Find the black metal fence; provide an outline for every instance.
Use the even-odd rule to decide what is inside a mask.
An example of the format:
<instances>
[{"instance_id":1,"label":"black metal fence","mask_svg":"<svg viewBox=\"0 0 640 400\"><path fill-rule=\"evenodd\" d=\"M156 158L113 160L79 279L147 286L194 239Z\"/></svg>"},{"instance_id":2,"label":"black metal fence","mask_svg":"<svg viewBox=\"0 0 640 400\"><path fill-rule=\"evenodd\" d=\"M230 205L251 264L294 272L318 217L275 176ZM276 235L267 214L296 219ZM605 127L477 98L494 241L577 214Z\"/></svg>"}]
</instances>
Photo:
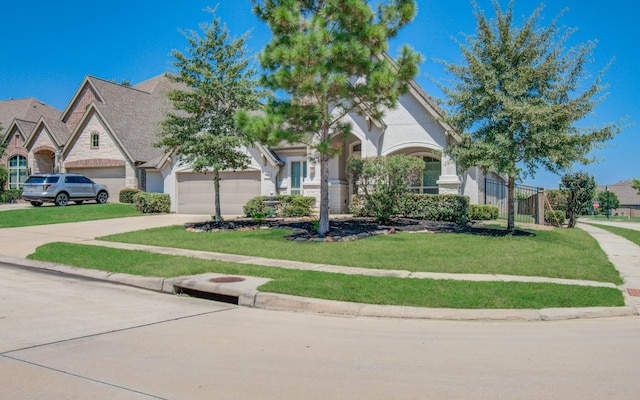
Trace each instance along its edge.
<instances>
[{"instance_id":1,"label":"black metal fence","mask_svg":"<svg viewBox=\"0 0 640 400\"><path fill-rule=\"evenodd\" d=\"M515 221L529 223L539 223L543 221L543 216L538 215L539 211L539 189L536 187L516 184L514 193ZM504 219L508 219L508 189L507 184L501 181L485 178L484 183L484 204L498 207L499 211L499 218Z\"/></svg>"}]
</instances>

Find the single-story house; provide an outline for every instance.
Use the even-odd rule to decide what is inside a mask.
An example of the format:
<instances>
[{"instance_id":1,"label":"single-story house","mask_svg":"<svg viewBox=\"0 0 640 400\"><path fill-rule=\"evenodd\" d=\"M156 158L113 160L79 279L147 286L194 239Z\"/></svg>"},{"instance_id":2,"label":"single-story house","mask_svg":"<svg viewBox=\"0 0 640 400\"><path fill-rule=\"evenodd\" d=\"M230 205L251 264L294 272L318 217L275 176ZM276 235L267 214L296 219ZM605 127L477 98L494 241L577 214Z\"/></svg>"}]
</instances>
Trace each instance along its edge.
<instances>
[{"instance_id":1,"label":"single-story house","mask_svg":"<svg viewBox=\"0 0 640 400\"><path fill-rule=\"evenodd\" d=\"M608 190L616 194L620 204L619 208L611 210L611 215L640 217L640 196L637 190L632 187L632 180L624 180L613 184L601 186L597 186L597 191L599 192Z\"/></svg>"},{"instance_id":2,"label":"single-story house","mask_svg":"<svg viewBox=\"0 0 640 400\"><path fill-rule=\"evenodd\" d=\"M21 160L25 173L50 172L56 171L81 173L109 187L112 201L117 201L121 188L134 188L170 194L173 212L213 214L214 188L212 174L196 173L174 155L154 146L158 139L159 127L171 105L165 93L175 85L164 74L133 86L123 85L90 76L85 78L63 112L47 110L26 123L15 116L2 140L11 141L16 129L20 129ZM346 173L347 159L352 156L367 157L403 154L423 158L426 168L422 182L413 191L421 193L450 193L467 195L473 205L482 201L483 175L479 167L463 171L442 152L451 143L460 139L440 120L441 112L435 103L416 82L411 82L410 91L401 98L397 107L380 119L354 113L345 117L353 126L351 135L345 139L336 137L335 144L343 149L342 153L330 161L330 213L347 213L354 189ZM300 194L319 198L320 184L320 168L305 145L287 145L271 148L256 144L243 149L252 158L249 167L243 171L224 171L221 175L221 202L223 215L242 215L242 206L253 196L275 194ZM8 148L3 163L15 156L17 150ZM14 186L22 187L18 181Z\"/></svg>"}]
</instances>

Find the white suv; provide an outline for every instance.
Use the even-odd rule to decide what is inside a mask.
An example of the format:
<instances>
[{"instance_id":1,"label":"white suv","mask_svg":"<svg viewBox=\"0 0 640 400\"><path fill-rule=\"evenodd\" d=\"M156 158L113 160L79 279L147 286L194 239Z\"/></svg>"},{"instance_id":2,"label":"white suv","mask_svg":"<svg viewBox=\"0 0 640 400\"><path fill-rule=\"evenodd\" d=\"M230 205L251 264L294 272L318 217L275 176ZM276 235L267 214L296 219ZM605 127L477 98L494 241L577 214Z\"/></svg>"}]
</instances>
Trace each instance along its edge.
<instances>
[{"instance_id":1,"label":"white suv","mask_svg":"<svg viewBox=\"0 0 640 400\"><path fill-rule=\"evenodd\" d=\"M77 204L81 204L84 201L91 201L95 200L98 204L103 204L107 202L109 196L106 185L95 183L84 176L76 174L37 174L29 177L23 187L22 198L37 207L41 206L44 202L52 202L59 206L66 206L69 201L73 201Z\"/></svg>"}]
</instances>

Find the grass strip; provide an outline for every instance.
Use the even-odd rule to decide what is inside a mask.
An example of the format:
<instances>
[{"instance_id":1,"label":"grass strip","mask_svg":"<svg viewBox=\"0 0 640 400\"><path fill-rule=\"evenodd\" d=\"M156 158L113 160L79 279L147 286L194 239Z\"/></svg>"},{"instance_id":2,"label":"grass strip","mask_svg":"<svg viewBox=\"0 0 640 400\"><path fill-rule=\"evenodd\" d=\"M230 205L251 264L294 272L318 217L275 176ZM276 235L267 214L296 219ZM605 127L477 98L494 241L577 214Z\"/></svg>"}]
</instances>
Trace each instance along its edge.
<instances>
[{"instance_id":1,"label":"grass strip","mask_svg":"<svg viewBox=\"0 0 640 400\"><path fill-rule=\"evenodd\" d=\"M636 230L619 227L612 226L608 225L604 225L592 223L589 223L589 225L602 229L606 230L619 236L623 237L628 240L640 246L640 231Z\"/></svg>"},{"instance_id":2,"label":"grass strip","mask_svg":"<svg viewBox=\"0 0 640 400\"><path fill-rule=\"evenodd\" d=\"M109 241L150 245L316 263L376 269L408 270L414 272L427 272L493 274L591 280L621 284L622 280L618 272L592 237L580 229L557 229L546 231L537 231L531 236L511 236L497 237L466 234L454 234L404 233L378 236L350 242L296 242L284 240L283 236L292 232L283 230L223 231L214 233L188 232L180 225L107 236L99 239Z\"/></svg>"},{"instance_id":3,"label":"grass strip","mask_svg":"<svg viewBox=\"0 0 640 400\"><path fill-rule=\"evenodd\" d=\"M116 204L96 204L70 205L63 207L47 206L5 211L0 212L0 228L20 227L85 221L137 216L143 215L138 212L132 204Z\"/></svg>"},{"instance_id":4,"label":"grass strip","mask_svg":"<svg viewBox=\"0 0 640 400\"><path fill-rule=\"evenodd\" d=\"M481 282L375 277L308 271L291 270L159 254L68 243L50 243L40 247L28 258L105 271L147 276L172 277L210 272L270 278L274 280L259 288L260 291L324 299L372 304L443 308L476 309L533 309L565 307L623 306L625 301L619 289L540 283L496 282Z\"/></svg>"}]
</instances>

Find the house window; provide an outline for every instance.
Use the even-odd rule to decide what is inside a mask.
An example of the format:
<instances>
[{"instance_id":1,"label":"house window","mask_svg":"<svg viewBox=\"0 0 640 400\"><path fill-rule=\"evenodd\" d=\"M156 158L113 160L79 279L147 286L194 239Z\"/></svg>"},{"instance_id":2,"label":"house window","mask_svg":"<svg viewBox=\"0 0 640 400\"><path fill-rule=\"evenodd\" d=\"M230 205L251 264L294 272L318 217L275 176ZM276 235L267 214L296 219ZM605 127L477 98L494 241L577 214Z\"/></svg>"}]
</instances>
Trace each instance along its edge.
<instances>
[{"instance_id":1,"label":"house window","mask_svg":"<svg viewBox=\"0 0 640 400\"><path fill-rule=\"evenodd\" d=\"M27 161L26 157L19 155L9 158L9 172L8 189L22 189L22 187L27 178Z\"/></svg>"},{"instance_id":2,"label":"house window","mask_svg":"<svg viewBox=\"0 0 640 400\"><path fill-rule=\"evenodd\" d=\"M302 184L303 180L307 177L307 161L292 161L291 164L291 169L290 173L291 179L291 183L290 194L294 195L298 195L302 194Z\"/></svg>"},{"instance_id":3,"label":"house window","mask_svg":"<svg viewBox=\"0 0 640 400\"><path fill-rule=\"evenodd\" d=\"M92 149L96 149L99 148L99 134L97 133L93 133L91 136L91 147Z\"/></svg>"},{"instance_id":4,"label":"house window","mask_svg":"<svg viewBox=\"0 0 640 400\"><path fill-rule=\"evenodd\" d=\"M425 169L421 181L419 185L412 185L411 191L415 193L430 194L438 194L438 188L437 181L441 174L441 161L429 156L420 157L425 161Z\"/></svg>"}]
</instances>

